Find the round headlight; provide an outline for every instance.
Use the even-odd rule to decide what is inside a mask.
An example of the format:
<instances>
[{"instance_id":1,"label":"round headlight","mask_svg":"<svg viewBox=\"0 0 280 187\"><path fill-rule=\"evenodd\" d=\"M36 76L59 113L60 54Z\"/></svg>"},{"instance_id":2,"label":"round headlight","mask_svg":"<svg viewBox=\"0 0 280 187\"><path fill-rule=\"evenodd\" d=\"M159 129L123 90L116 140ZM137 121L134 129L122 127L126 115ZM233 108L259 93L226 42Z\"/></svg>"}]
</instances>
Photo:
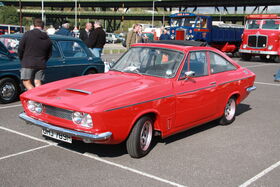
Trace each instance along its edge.
<instances>
[{"instance_id":1,"label":"round headlight","mask_svg":"<svg viewBox=\"0 0 280 187\"><path fill-rule=\"evenodd\" d=\"M272 50L273 49L273 45L269 45L271 46L268 46L268 50Z\"/></svg>"},{"instance_id":2,"label":"round headlight","mask_svg":"<svg viewBox=\"0 0 280 187\"><path fill-rule=\"evenodd\" d=\"M89 114L85 114L84 116L84 120L83 121L82 126L89 128L91 128L93 125L92 119L90 115Z\"/></svg>"},{"instance_id":3,"label":"round headlight","mask_svg":"<svg viewBox=\"0 0 280 187\"><path fill-rule=\"evenodd\" d=\"M27 106L28 110L32 112L37 114L41 114L43 110L43 105L40 103L30 100L27 102Z\"/></svg>"},{"instance_id":4,"label":"round headlight","mask_svg":"<svg viewBox=\"0 0 280 187\"><path fill-rule=\"evenodd\" d=\"M80 125L83 119L83 114L80 112L74 112L72 115L72 121L76 124Z\"/></svg>"}]
</instances>

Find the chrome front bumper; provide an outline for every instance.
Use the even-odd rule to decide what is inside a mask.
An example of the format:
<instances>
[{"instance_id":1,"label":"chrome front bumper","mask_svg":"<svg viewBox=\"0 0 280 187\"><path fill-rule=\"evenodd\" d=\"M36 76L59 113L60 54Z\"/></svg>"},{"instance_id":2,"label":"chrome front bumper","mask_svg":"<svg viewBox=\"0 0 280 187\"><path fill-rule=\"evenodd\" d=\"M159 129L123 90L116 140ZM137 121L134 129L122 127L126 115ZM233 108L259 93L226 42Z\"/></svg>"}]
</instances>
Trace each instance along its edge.
<instances>
[{"instance_id":1,"label":"chrome front bumper","mask_svg":"<svg viewBox=\"0 0 280 187\"><path fill-rule=\"evenodd\" d=\"M111 132L106 132L98 134L91 134L75 131L59 127L55 126L49 124L32 118L28 116L27 116L24 112L19 114L19 117L25 121L29 124L35 125L40 127L43 128L66 134L71 136L93 141L100 140L106 140L110 138L112 134Z\"/></svg>"},{"instance_id":2,"label":"chrome front bumper","mask_svg":"<svg viewBox=\"0 0 280 187\"><path fill-rule=\"evenodd\" d=\"M256 54L257 56L257 54L266 55L278 55L278 51L267 51L255 50L251 50L239 49L239 52L242 53Z\"/></svg>"},{"instance_id":3,"label":"chrome front bumper","mask_svg":"<svg viewBox=\"0 0 280 187\"><path fill-rule=\"evenodd\" d=\"M247 92L251 92L255 90L256 90L256 86L251 86L250 88L249 86L246 90Z\"/></svg>"}]
</instances>

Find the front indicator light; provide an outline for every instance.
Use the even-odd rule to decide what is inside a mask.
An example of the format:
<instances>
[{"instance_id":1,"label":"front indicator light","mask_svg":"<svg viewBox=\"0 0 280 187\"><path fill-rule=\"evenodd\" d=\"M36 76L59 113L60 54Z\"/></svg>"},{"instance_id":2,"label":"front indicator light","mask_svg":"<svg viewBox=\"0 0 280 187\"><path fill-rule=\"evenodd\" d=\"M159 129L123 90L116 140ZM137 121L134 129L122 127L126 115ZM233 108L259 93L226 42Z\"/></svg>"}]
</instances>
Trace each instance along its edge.
<instances>
[{"instance_id":1,"label":"front indicator light","mask_svg":"<svg viewBox=\"0 0 280 187\"><path fill-rule=\"evenodd\" d=\"M27 102L27 107L30 112L37 114L41 114L43 110L43 105L40 103L30 100Z\"/></svg>"}]
</instances>

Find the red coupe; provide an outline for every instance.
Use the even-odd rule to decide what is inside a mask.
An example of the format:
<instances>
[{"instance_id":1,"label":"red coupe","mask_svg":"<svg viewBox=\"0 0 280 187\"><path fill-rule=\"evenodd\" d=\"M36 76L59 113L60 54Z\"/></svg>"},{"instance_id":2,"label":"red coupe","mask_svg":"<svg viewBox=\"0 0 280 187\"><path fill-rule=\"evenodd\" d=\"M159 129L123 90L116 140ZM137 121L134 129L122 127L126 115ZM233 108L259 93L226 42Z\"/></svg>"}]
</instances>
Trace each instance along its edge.
<instances>
[{"instance_id":1,"label":"red coupe","mask_svg":"<svg viewBox=\"0 0 280 187\"><path fill-rule=\"evenodd\" d=\"M254 86L255 74L249 70L242 67L226 55L216 49L209 47L189 45L185 42L167 42L157 43L136 44L121 57L107 73L82 76L49 83L26 92L21 95L21 101L25 111L19 116L28 123L41 127L43 135L62 141L71 143L73 139L83 141L87 143L116 144L126 141L127 150L131 157L138 158L147 154L150 150L153 136L157 135L163 138L219 118L220 124L224 125L232 123L235 119L236 107L253 90L257 88Z\"/></svg>"}]
</instances>

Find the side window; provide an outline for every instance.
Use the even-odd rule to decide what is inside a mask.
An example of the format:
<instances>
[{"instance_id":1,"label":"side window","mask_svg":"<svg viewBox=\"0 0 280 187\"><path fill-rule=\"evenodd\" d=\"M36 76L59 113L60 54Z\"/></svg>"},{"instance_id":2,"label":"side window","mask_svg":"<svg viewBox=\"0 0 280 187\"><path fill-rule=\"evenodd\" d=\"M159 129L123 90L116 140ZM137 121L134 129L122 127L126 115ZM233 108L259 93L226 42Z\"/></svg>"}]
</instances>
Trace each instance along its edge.
<instances>
[{"instance_id":1,"label":"side window","mask_svg":"<svg viewBox=\"0 0 280 187\"><path fill-rule=\"evenodd\" d=\"M210 69L212 74L213 74L226 71L235 70L236 68L236 67L223 57L215 53L211 52L210 53Z\"/></svg>"},{"instance_id":2,"label":"side window","mask_svg":"<svg viewBox=\"0 0 280 187\"><path fill-rule=\"evenodd\" d=\"M65 57L85 57L87 56L85 51L84 50L80 45L80 44L74 41L59 41L59 44L62 50Z\"/></svg>"},{"instance_id":3,"label":"side window","mask_svg":"<svg viewBox=\"0 0 280 187\"><path fill-rule=\"evenodd\" d=\"M52 52L52 58L60 58L61 56L61 55L57 46L53 41Z\"/></svg>"},{"instance_id":4,"label":"side window","mask_svg":"<svg viewBox=\"0 0 280 187\"><path fill-rule=\"evenodd\" d=\"M204 51L197 51L193 52L190 52L185 63L180 77L184 77L186 71L191 71L195 72L195 77L199 77L208 75L208 68L207 63L206 52Z\"/></svg>"}]
</instances>

